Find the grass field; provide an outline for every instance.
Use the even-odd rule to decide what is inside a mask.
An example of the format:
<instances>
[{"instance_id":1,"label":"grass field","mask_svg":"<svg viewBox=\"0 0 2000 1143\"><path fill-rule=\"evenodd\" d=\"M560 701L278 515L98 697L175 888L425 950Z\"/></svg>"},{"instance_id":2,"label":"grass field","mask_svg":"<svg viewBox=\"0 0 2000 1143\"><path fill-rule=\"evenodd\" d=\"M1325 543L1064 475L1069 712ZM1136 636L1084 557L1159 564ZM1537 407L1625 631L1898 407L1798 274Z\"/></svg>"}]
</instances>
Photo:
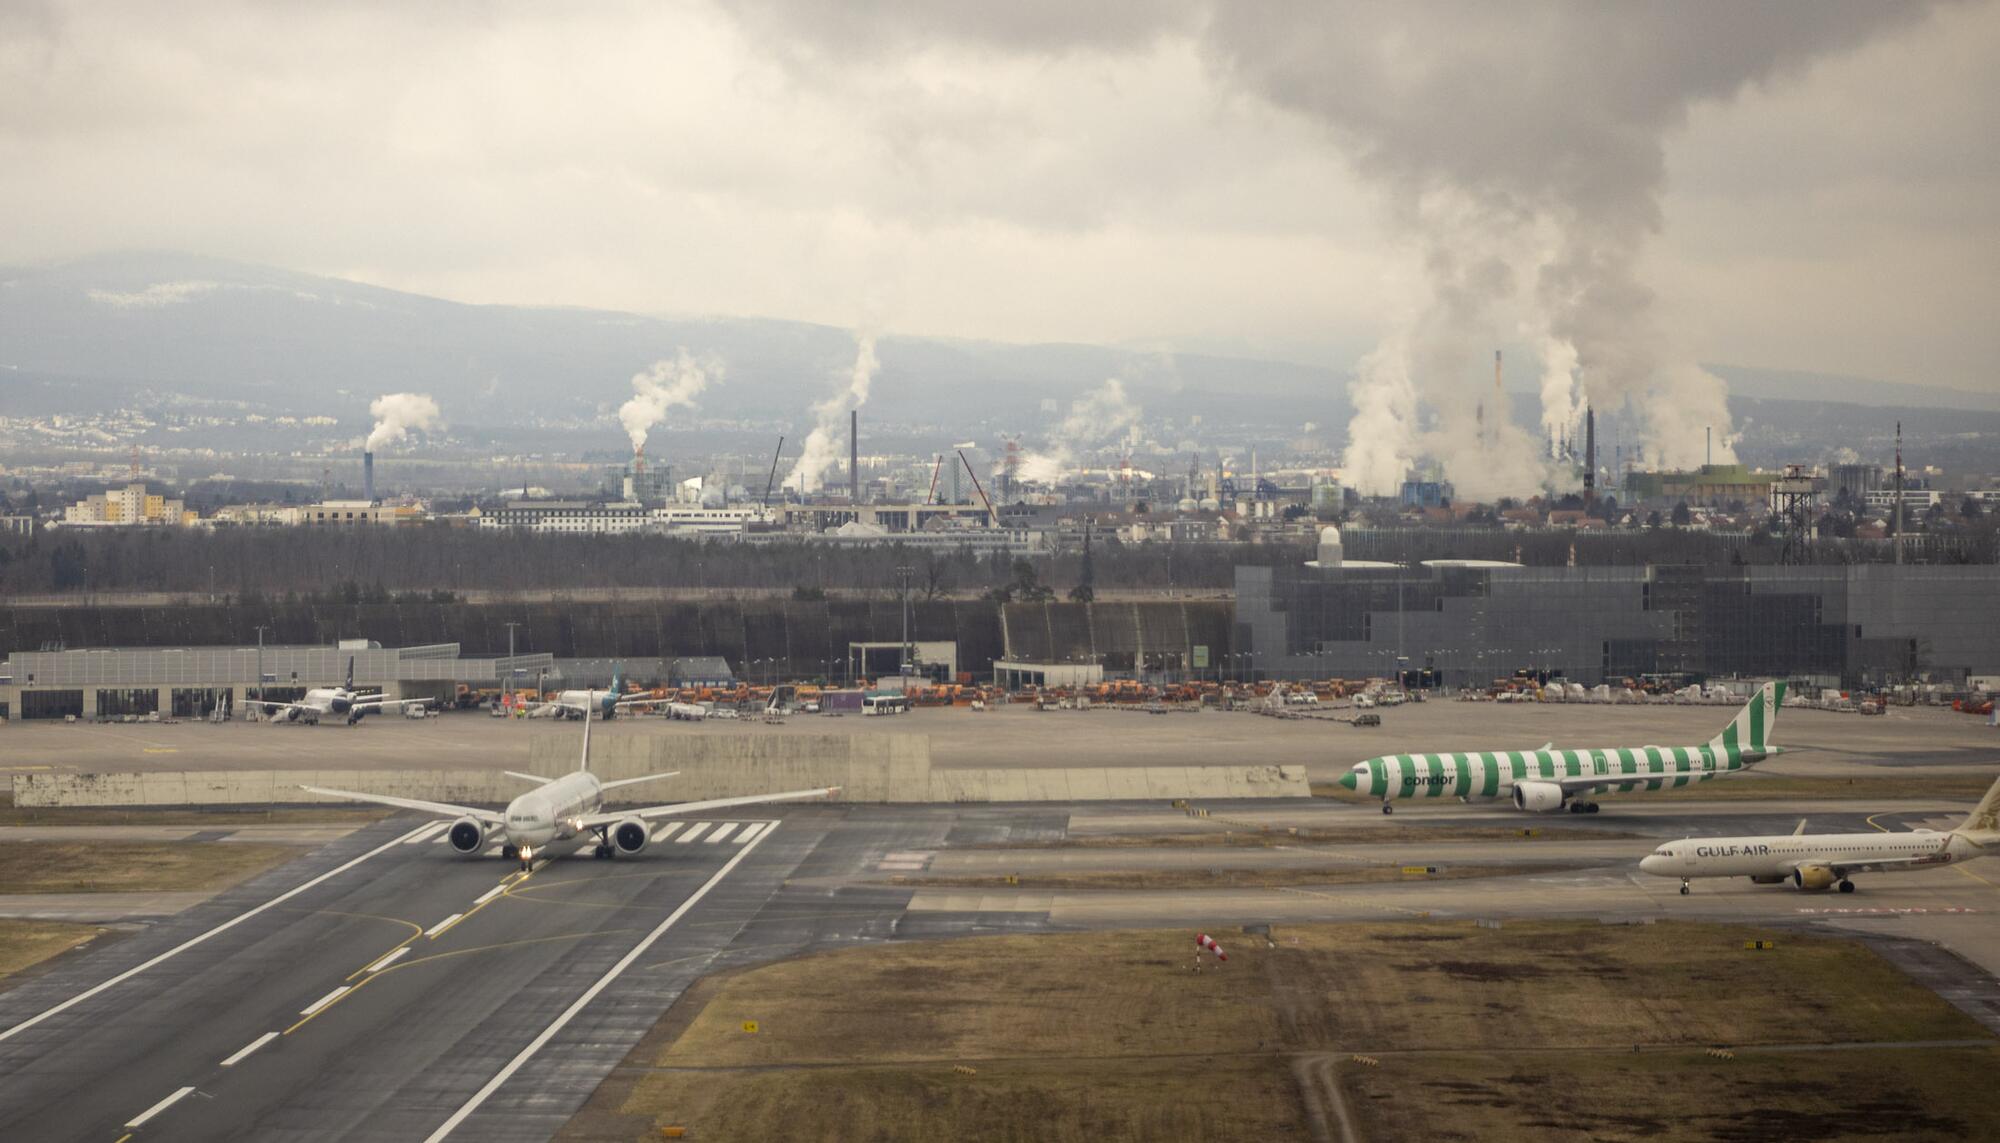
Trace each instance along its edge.
<instances>
[{"instance_id":1,"label":"grass field","mask_svg":"<svg viewBox=\"0 0 2000 1143\"><path fill-rule=\"evenodd\" d=\"M0 986L4 986L5 979L52 956L88 942L103 931L95 926L33 920L0 919Z\"/></svg>"},{"instance_id":2,"label":"grass field","mask_svg":"<svg viewBox=\"0 0 2000 1143\"><path fill-rule=\"evenodd\" d=\"M204 891L224 888L300 855L298 847L249 843L37 842L0 842L0 894L171 891Z\"/></svg>"},{"instance_id":3,"label":"grass field","mask_svg":"<svg viewBox=\"0 0 2000 1143\"><path fill-rule=\"evenodd\" d=\"M179 808L15 807L11 787L0 787L0 825L87 825L198 826L212 828L272 824L366 824L399 812L393 809L320 807L183 809Z\"/></svg>"},{"instance_id":4,"label":"grass field","mask_svg":"<svg viewBox=\"0 0 2000 1143\"><path fill-rule=\"evenodd\" d=\"M1332 1130L1343 1111L1362 1139L1716 1138L1752 1124L1760 1138L1836 1138L1847 1124L1895 1124L1894 1138L2000 1137L2000 1113L1982 1087L2000 1060L2000 1040L1858 943L1782 932L1775 950L1746 952L1743 941L1773 932L1702 923L1625 926L1546 921L1490 930L1452 922L1279 926L1273 941L1219 932L1230 962L1195 973L1191 931L1130 931L893 944L806 957L701 982L614 1074L562 1139L644 1139L673 1124L706 1141L783 1138L1099 1140L1197 1140L1307 1137ZM1774 1051L1774 1047L1974 1040L1971 1048ZM1736 1046L1734 1061L1707 1056L1712 1044Z\"/></svg>"},{"instance_id":5,"label":"grass field","mask_svg":"<svg viewBox=\"0 0 2000 1143\"><path fill-rule=\"evenodd\" d=\"M1993 784L1996 774L1983 771L1948 774L1922 773L1880 777L1818 777L1749 773L1741 776L1712 780L1678 789L1602 794L1605 806L1621 799L1699 801L1826 799L1872 800L1883 803L1919 798L1962 799L1975 804ZM1361 804L1379 804L1380 797L1362 795L1330 783L1312 785L1313 796ZM1411 804L1456 804L1454 799L1410 799Z\"/></svg>"}]
</instances>

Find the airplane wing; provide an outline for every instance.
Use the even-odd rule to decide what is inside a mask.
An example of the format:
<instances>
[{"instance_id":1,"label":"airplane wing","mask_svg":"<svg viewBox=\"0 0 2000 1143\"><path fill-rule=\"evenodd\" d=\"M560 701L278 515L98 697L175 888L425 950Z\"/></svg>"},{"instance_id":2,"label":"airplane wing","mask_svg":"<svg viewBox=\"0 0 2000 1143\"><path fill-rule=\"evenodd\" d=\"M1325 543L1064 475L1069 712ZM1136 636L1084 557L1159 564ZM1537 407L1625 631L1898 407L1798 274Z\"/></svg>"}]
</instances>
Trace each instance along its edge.
<instances>
[{"instance_id":1,"label":"airplane wing","mask_svg":"<svg viewBox=\"0 0 2000 1143\"><path fill-rule=\"evenodd\" d=\"M629 705L652 704L664 703L670 700L647 695L632 695L619 698L615 705L621 707Z\"/></svg>"},{"instance_id":2,"label":"airplane wing","mask_svg":"<svg viewBox=\"0 0 2000 1143\"><path fill-rule=\"evenodd\" d=\"M1903 871L1947 864L1950 859L1941 852L1908 857L1878 858L1851 862L1833 858L1824 859L1804 858L1790 863L1788 867L1794 869L1809 866L1823 866L1837 870L1843 875L1865 872Z\"/></svg>"},{"instance_id":3,"label":"airplane wing","mask_svg":"<svg viewBox=\"0 0 2000 1143\"><path fill-rule=\"evenodd\" d=\"M350 704L350 712L375 711L393 707L399 709L410 705L427 706L431 700L421 699L358 699Z\"/></svg>"},{"instance_id":4,"label":"airplane wing","mask_svg":"<svg viewBox=\"0 0 2000 1143\"><path fill-rule=\"evenodd\" d=\"M754 795L604 812L581 818L580 827L586 829L612 824L624 819L634 817L646 820L688 813L699 813L745 805L829 797L838 792L839 786L781 793Z\"/></svg>"},{"instance_id":5,"label":"airplane wing","mask_svg":"<svg viewBox=\"0 0 2000 1143\"><path fill-rule=\"evenodd\" d=\"M304 703L293 703L264 700L246 700L245 705L261 708L268 713L289 710L327 712L326 708Z\"/></svg>"},{"instance_id":6,"label":"airplane wing","mask_svg":"<svg viewBox=\"0 0 2000 1143\"><path fill-rule=\"evenodd\" d=\"M302 785L301 789L323 795L358 801L375 803L448 817L471 817L478 820L499 825L505 825L505 815L497 811L385 795L338 790Z\"/></svg>"}]
</instances>

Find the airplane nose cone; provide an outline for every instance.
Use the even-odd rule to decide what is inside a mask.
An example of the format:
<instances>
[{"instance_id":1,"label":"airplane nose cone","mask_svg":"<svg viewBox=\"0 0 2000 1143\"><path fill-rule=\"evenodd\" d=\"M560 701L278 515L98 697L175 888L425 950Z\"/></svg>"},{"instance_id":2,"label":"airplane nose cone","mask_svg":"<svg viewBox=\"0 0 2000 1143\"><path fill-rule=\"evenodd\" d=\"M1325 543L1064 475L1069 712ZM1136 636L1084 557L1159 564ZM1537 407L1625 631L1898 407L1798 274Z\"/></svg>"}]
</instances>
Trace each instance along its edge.
<instances>
[{"instance_id":1,"label":"airplane nose cone","mask_svg":"<svg viewBox=\"0 0 2000 1143\"><path fill-rule=\"evenodd\" d=\"M1642 871L1651 874L1660 874L1667 861L1658 854L1650 854L1640 861L1639 866Z\"/></svg>"},{"instance_id":2,"label":"airplane nose cone","mask_svg":"<svg viewBox=\"0 0 2000 1143\"><path fill-rule=\"evenodd\" d=\"M1353 771L1349 771L1341 776L1337 781L1337 784L1351 791L1357 790L1358 774Z\"/></svg>"}]
</instances>

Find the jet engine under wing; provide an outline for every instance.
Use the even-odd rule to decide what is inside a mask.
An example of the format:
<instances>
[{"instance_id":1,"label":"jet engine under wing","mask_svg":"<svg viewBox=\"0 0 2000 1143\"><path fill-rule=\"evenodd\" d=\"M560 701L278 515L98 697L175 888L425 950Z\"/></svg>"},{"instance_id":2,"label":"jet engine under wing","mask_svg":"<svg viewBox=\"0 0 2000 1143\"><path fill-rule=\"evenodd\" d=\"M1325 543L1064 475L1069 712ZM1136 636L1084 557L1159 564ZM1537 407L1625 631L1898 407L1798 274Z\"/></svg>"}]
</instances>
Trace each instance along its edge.
<instances>
[{"instance_id":1,"label":"jet engine under wing","mask_svg":"<svg viewBox=\"0 0 2000 1143\"><path fill-rule=\"evenodd\" d=\"M580 829L590 829L615 823L626 818L650 819L688 813L699 813L745 805L828 797L838 792L840 786L780 793L754 795L605 812L584 817L580 821Z\"/></svg>"},{"instance_id":2,"label":"jet engine under wing","mask_svg":"<svg viewBox=\"0 0 2000 1143\"><path fill-rule=\"evenodd\" d=\"M300 788L314 793L351 800L374 803L450 817L471 817L481 821L501 825L505 825L505 815L497 811L377 794L347 791L302 785Z\"/></svg>"}]
</instances>

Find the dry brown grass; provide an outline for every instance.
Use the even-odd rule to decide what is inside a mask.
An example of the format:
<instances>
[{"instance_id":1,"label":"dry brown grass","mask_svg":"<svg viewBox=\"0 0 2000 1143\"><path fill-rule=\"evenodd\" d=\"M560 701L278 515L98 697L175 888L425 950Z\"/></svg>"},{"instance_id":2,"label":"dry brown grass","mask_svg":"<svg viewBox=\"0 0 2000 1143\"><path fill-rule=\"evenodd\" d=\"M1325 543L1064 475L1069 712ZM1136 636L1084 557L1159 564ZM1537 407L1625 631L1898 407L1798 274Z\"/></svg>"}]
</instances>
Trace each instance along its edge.
<instances>
[{"instance_id":1,"label":"dry brown grass","mask_svg":"<svg viewBox=\"0 0 2000 1143\"><path fill-rule=\"evenodd\" d=\"M123 892L220 890L301 854L298 847L249 843L37 842L0 842L0 894Z\"/></svg>"},{"instance_id":2,"label":"dry brown grass","mask_svg":"<svg viewBox=\"0 0 2000 1143\"><path fill-rule=\"evenodd\" d=\"M1479 1137L1528 1138L1550 1120L1552 1102L1602 1137L1637 1135L1657 1107L1705 1117L1710 1129L1734 1116L1797 1116L1807 1125L1900 1091L1965 1139L2000 1131L1995 1113L1962 1094L1933 1103L1933 1089L1963 1080L1963 1069L1905 1066L1887 1086L1830 1087L1815 1079L1834 1056L1864 1080L1869 1073L1845 1053L1740 1061L1750 1084L1718 1085L1701 1045L1989 1039L1981 1027L1859 944L1785 932L1774 951L1745 952L1742 941L1771 932L1704 923L1625 926L1543 921L1487 930L1456 922L1281 926L1275 942L1218 932L1232 959L1222 968L1194 972L1190 930L1085 933L886 945L806 957L702 982L606 1085L565 1138L654 1138L659 1125L686 1124L699 1139L830 1138L933 1139L1196 1139L1297 1137L1308 1130L1310 1092L1293 1078L1296 1064L1355 1053L1385 1053L1379 1069L1336 1068L1366 1138L1424 1138L1439 1124ZM1566 1083L1595 1064L1658 1093L1626 1126L1614 1120L1624 1090ZM1431 1100L1423 1119L1396 1119L1408 1100ZM1635 1043L1650 1066L1622 1071ZM1431 1070L1433 1053L1468 1060ZM1438 1078L1466 1089L1415 1087Z\"/></svg>"},{"instance_id":3,"label":"dry brown grass","mask_svg":"<svg viewBox=\"0 0 2000 1143\"><path fill-rule=\"evenodd\" d=\"M104 931L96 926L34 920L0 919L0 981L60 953L87 943Z\"/></svg>"}]
</instances>

